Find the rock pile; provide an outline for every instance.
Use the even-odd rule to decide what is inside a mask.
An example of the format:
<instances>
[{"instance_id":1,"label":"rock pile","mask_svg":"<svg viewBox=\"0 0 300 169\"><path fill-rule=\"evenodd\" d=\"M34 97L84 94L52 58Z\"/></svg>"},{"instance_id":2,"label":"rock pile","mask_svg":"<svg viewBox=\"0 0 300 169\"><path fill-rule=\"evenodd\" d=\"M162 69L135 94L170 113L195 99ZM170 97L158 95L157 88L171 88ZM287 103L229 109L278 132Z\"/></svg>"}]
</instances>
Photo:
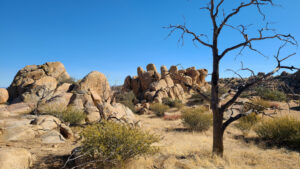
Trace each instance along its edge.
<instances>
[{"instance_id":1,"label":"rock pile","mask_svg":"<svg viewBox=\"0 0 300 169\"><path fill-rule=\"evenodd\" d=\"M132 125L135 121L133 113L130 111L126 111L119 105L111 104L111 90L108 82L104 74L96 71L91 72L80 81L78 82L72 82L62 63L58 62L49 62L42 65L31 65L25 67L18 72L8 90L9 94L9 102L14 103L23 102L28 104L35 109L36 113L42 114L48 111L61 111L68 108L72 108L83 111L87 114L86 122L90 123L97 122L101 119L120 118L119 120L125 123L130 122ZM118 108L113 108L114 106L120 107ZM120 116L121 113L122 119Z\"/></svg>"},{"instance_id":2,"label":"rock pile","mask_svg":"<svg viewBox=\"0 0 300 169\"><path fill-rule=\"evenodd\" d=\"M168 70L166 66L161 66L161 73L158 72L154 64L148 64L145 71L140 67L137 68L137 76L132 76L134 77L127 76L124 82L123 88L126 92L132 90L138 99L141 103L152 102L157 102L161 103L163 98L168 97L172 99L178 99L184 101L186 97L185 93L193 89L198 88L202 88L206 86L205 78L207 74L207 69L201 69L197 70L194 66L187 69L178 70L177 66L173 66Z\"/></svg>"}]
</instances>

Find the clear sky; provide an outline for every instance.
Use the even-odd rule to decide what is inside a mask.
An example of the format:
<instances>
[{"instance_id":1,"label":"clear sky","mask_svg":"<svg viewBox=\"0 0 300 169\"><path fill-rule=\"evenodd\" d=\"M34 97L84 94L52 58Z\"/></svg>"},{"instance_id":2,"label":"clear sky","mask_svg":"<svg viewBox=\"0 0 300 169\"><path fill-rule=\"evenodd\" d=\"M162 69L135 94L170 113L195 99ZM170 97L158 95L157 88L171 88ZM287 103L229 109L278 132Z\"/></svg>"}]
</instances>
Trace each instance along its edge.
<instances>
[{"instance_id":1,"label":"clear sky","mask_svg":"<svg viewBox=\"0 0 300 169\"><path fill-rule=\"evenodd\" d=\"M163 64L167 66L180 64L184 67L195 66L199 68L207 68L210 72L212 68L212 62L211 51L207 48L200 45L196 48L187 35L183 46L176 43L180 35L176 33L166 40L169 30L161 28L170 24L182 24L185 20L187 27L198 33L206 33L211 34L211 23L205 11L198 9L208 1L204 0L0 0L0 87L8 87L18 70L27 65L40 64L51 61L61 61L65 66L69 74L79 80L92 70L100 71L107 76L111 85L123 83L124 78L128 75L136 75L136 70L138 66L146 67L147 63L154 63L158 68ZM257 72L267 71L274 68L275 63L272 57L280 43L269 41L255 45L270 58L265 58L247 51L235 59L235 53L230 53L221 63L221 77L230 76L233 74L224 70L228 68L239 69L240 61ZM267 20L272 22L279 33L292 33L300 42L300 0L274 0L283 6L263 9L267 15ZM251 8L244 11L230 22L235 25L242 23L253 24L252 30L256 30L262 23L262 18ZM222 33L221 44L222 49L242 40L237 32L227 29ZM300 67L300 58L298 54L285 63ZM235 5L232 0L225 0L226 13ZM290 47L282 53L295 52L300 53L298 48ZM250 34L255 32L250 30Z\"/></svg>"}]
</instances>

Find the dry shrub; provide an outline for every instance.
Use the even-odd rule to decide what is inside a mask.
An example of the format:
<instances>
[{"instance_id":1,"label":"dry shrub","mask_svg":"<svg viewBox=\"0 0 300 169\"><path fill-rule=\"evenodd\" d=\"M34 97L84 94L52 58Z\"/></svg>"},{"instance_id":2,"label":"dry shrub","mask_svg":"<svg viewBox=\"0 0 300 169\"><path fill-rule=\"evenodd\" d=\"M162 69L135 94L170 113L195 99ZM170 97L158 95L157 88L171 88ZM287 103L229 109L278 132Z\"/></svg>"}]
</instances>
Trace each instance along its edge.
<instances>
[{"instance_id":1,"label":"dry shrub","mask_svg":"<svg viewBox=\"0 0 300 169\"><path fill-rule=\"evenodd\" d=\"M271 107L271 104L267 101L264 100L260 98L255 98L249 103L251 104L246 104L245 103L243 112L247 112L252 109L253 111L253 112L239 119L237 124L235 126L240 130L241 130L244 135L247 135L250 131L261 119L261 117L254 112L261 112L265 110L267 108Z\"/></svg>"},{"instance_id":2,"label":"dry shrub","mask_svg":"<svg viewBox=\"0 0 300 169\"><path fill-rule=\"evenodd\" d=\"M83 130L82 135L84 139L82 143L81 152L83 154L87 154L86 157L85 162L94 161L95 165L100 168L112 168L122 166L131 159L144 155L152 154L158 151L158 148L151 145L161 140L159 136L151 134L140 129L132 127L118 123L106 121L101 122L101 123L88 126Z\"/></svg>"},{"instance_id":3,"label":"dry shrub","mask_svg":"<svg viewBox=\"0 0 300 169\"><path fill-rule=\"evenodd\" d=\"M181 100L177 100L177 99L174 100L168 97L167 98L163 98L163 104L164 104L172 108L174 107L178 109L179 110L184 107L184 105Z\"/></svg>"},{"instance_id":4,"label":"dry shrub","mask_svg":"<svg viewBox=\"0 0 300 169\"><path fill-rule=\"evenodd\" d=\"M277 90L273 90L265 88L258 88L255 90L257 95L264 99L274 101L286 101L287 99L287 98L284 92L279 91Z\"/></svg>"},{"instance_id":5,"label":"dry shrub","mask_svg":"<svg viewBox=\"0 0 300 169\"><path fill-rule=\"evenodd\" d=\"M241 130L244 135L247 135L249 132L260 120L261 119L256 113L252 112L252 113L239 119L237 124L235 126L240 130Z\"/></svg>"},{"instance_id":6,"label":"dry shrub","mask_svg":"<svg viewBox=\"0 0 300 169\"><path fill-rule=\"evenodd\" d=\"M189 108L182 111L182 116L183 124L190 129L196 131L205 131L209 129L212 124L212 114L208 112L207 108L201 107L197 107L199 108Z\"/></svg>"},{"instance_id":7,"label":"dry shrub","mask_svg":"<svg viewBox=\"0 0 300 169\"><path fill-rule=\"evenodd\" d=\"M134 102L136 99L136 97L134 93L132 92L134 91L129 91L131 92L121 92L117 93L114 97L116 98L116 102L120 103L131 109L134 112L136 112L134 104Z\"/></svg>"},{"instance_id":8,"label":"dry shrub","mask_svg":"<svg viewBox=\"0 0 300 169\"><path fill-rule=\"evenodd\" d=\"M264 120L261 124L256 127L255 126L255 131L259 137L267 140L271 142L272 143L279 145L285 145L296 148L300 149L300 121L294 117L291 117L287 116L285 117L277 117L272 119Z\"/></svg>"},{"instance_id":9,"label":"dry shrub","mask_svg":"<svg viewBox=\"0 0 300 169\"><path fill-rule=\"evenodd\" d=\"M70 107L63 109L59 110L55 109L54 110L48 109L50 110L46 111L46 114L52 115L58 118L62 121L65 122L70 123L70 125L74 125L79 124L83 121L84 121L86 117L86 113L84 111L80 110L77 109L72 107Z\"/></svg>"},{"instance_id":10,"label":"dry shrub","mask_svg":"<svg viewBox=\"0 0 300 169\"><path fill-rule=\"evenodd\" d=\"M164 104L158 103L154 103L150 105L150 111L151 109L154 113L155 112L156 115L160 117L163 117L165 112L169 110L169 106L168 106Z\"/></svg>"}]
</instances>

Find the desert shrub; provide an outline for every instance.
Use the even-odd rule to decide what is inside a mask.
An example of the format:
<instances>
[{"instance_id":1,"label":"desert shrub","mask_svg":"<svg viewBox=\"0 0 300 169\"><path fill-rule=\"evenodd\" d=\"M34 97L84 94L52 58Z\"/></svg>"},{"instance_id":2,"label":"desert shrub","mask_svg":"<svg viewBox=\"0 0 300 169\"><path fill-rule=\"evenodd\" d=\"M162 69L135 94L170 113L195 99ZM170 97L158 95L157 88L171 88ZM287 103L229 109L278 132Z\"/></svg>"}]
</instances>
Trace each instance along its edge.
<instances>
[{"instance_id":1,"label":"desert shrub","mask_svg":"<svg viewBox=\"0 0 300 169\"><path fill-rule=\"evenodd\" d=\"M169 110L169 106L168 106L164 104L158 103L154 103L150 105L150 111L151 109L154 113L155 112L156 115L160 117L164 116L164 113Z\"/></svg>"},{"instance_id":2,"label":"desert shrub","mask_svg":"<svg viewBox=\"0 0 300 169\"><path fill-rule=\"evenodd\" d=\"M122 104L129 108L134 112L136 112L134 104L134 102L136 99L136 98L135 94L131 91L129 92L121 92L116 95L115 94L116 102L117 102Z\"/></svg>"},{"instance_id":3,"label":"desert shrub","mask_svg":"<svg viewBox=\"0 0 300 169\"><path fill-rule=\"evenodd\" d=\"M157 152L158 148L151 145L159 141L160 141L160 137L156 135L151 134L140 129L117 123L107 121L103 121L103 122L86 127L81 134L84 139L82 143L81 154L87 154L85 161L95 161L97 167L102 168L112 168L122 166L131 159L139 156L151 154Z\"/></svg>"},{"instance_id":4,"label":"desert shrub","mask_svg":"<svg viewBox=\"0 0 300 169\"><path fill-rule=\"evenodd\" d=\"M46 112L46 114L52 115L60 119L61 121L69 123L72 125L80 124L84 119L85 121L86 116L85 112L81 110L76 109L76 108L69 107L69 108L58 110L54 110L52 111L51 109Z\"/></svg>"},{"instance_id":5,"label":"desert shrub","mask_svg":"<svg viewBox=\"0 0 300 169\"><path fill-rule=\"evenodd\" d=\"M246 116L242 117L238 120L238 122L235 126L240 130L242 131L244 135L247 135L252 128L259 122L261 118L255 113L254 112Z\"/></svg>"},{"instance_id":6,"label":"desert shrub","mask_svg":"<svg viewBox=\"0 0 300 169\"><path fill-rule=\"evenodd\" d=\"M72 84L76 84L78 80L75 79L77 78L71 77L67 78L65 78L60 80L59 83L59 84L68 83Z\"/></svg>"},{"instance_id":7,"label":"desert shrub","mask_svg":"<svg viewBox=\"0 0 300 169\"><path fill-rule=\"evenodd\" d=\"M269 102L260 98L256 98L252 100L251 101L248 105L247 102L244 106L243 112L245 113L249 111L250 110L254 110L251 113L239 119L237 124L235 125L238 129L242 131L244 135L247 135L249 132L260 120L261 118L254 112L263 112L265 109L270 107L271 105Z\"/></svg>"},{"instance_id":8,"label":"desert shrub","mask_svg":"<svg viewBox=\"0 0 300 169\"><path fill-rule=\"evenodd\" d=\"M277 117L272 119L266 120L265 120L259 125L255 127L255 131L259 137L268 140L272 143L279 145L286 145L288 146L300 148L300 121L297 119L293 117L285 116L287 117Z\"/></svg>"},{"instance_id":9,"label":"desert shrub","mask_svg":"<svg viewBox=\"0 0 300 169\"><path fill-rule=\"evenodd\" d=\"M174 100L170 98L168 96L167 98L163 98L163 104L167 105L168 106L174 108L172 107L176 107L179 111L183 106L184 108L184 105L181 100L176 100L178 99Z\"/></svg>"},{"instance_id":10,"label":"desert shrub","mask_svg":"<svg viewBox=\"0 0 300 169\"><path fill-rule=\"evenodd\" d=\"M274 101L286 101L287 99L287 98L284 92L279 91L277 90L273 90L265 88L256 88L256 90L255 90L257 95L264 99Z\"/></svg>"},{"instance_id":11,"label":"desert shrub","mask_svg":"<svg viewBox=\"0 0 300 169\"><path fill-rule=\"evenodd\" d=\"M199 107L197 108L189 108L182 111L182 116L183 124L190 129L196 131L205 131L209 129L212 124L212 114L208 112L209 111L205 108L203 107Z\"/></svg>"},{"instance_id":12,"label":"desert shrub","mask_svg":"<svg viewBox=\"0 0 300 169\"><path fill-rule=\"evenodd\" d=\"M270 108L272 104L269 102L263 99L259 98L254 98L256 99L251 100L250 104L247 104L247 102L244 106L244 112L246 112L250 110L251 109L253 109L253 111L261 112L268 108Z\"/></svg>"}]
</instances>

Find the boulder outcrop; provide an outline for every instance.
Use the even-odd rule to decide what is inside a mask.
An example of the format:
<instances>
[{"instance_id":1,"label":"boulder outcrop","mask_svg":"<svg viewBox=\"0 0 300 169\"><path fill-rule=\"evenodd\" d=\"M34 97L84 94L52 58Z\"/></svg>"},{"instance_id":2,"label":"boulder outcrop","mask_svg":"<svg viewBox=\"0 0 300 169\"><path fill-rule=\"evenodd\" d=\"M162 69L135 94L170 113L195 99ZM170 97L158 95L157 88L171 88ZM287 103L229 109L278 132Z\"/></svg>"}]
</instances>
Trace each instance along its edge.
<instances>
[{"instance_id":1,"label":"boulder outcrop","mask_svg":"<svg viewBox=\"0 0 300 169\"><path fill-rule=\"evenodd\" d=\"M135 121L134 117L129 113L119 111L107 112L103 112L103 105L111 105L111 90L107 79L104 74L96 71L91 72L78 82L71 82L70 77L66 71L63 64L59 62L49 62L42 65L31 65L25 67L18 72L8 90L9 96L9 101L12 103L18 102L11 105L24 104L29 105L31 111L40 114L44 114L50 111L63 111L69 108L84 111L87 115L86 122L91 123L97 122L103 118L107 119L111 113L116 112L122 114L122 118L127 115L132 120L126 120L133 123ZM144 87L149 87L150 83L148 82L153 75L160 76L154 65L148 67L148 71L152 72L147 75L143 76L145 80ZM3 112L0 116L9 116L10 109L5 111L3 107Z\"/></svg>"},{"instance_id":2,"label":"boulder outcrop","mask_svg":"<svg viewBox=\"0 0 300 169\"><path fill-rule=\"evenodd\" d=\"M161 73L158 73L156 68L154 64L147 64L147 71L145 71L140 67L137 68L137 76L132 76L134 77L127 76L124 82L123 88L126 92L132 90L140 102L162 102L162 98L169 97L172 99L178 99L184 101L186 97L185 93L195 88L200 88L206 85L205 78L207 75L207 69L197 69L193 67L186 69L178 70L177 66L171 66L169 71L166 66L160 66Z\"/></svg>"},{"instance_id":3,"label":"boulder outcrop","mask_svg":"<svg viewBox=\"0 0 300 169\"><path fill-rule=\"evenodd\" d=\"M6 103L8 101L9 97L8 91L4 88L0 88L0 104Z\"/></svg>"},{"instance_id":4,"label":"boulder outcrop","mask_svg":"<svg viewBox=\"0 0 300 169\"><path fill-rule=\"evenodd\" d=\"M27 169L32 166L33 158L30 152L25 149L21 148L1 148L0 151L0 163L1 169Z\"/></svg>"},{"instance_id":5,"label":"boulder outcrop","mask_svg":"<svg viewBox=\"0 0 300 169\"><path fill-rule=\"evenodd\" d=\"M66 71L64 65L59 62L48 62L42 65L29 65L18 71L12 83L8 88L9 96L9 102L17 102L36 103L42 98L52 94L59 84L69 79L70 77Z\"/></svg>"}]
</instances>

